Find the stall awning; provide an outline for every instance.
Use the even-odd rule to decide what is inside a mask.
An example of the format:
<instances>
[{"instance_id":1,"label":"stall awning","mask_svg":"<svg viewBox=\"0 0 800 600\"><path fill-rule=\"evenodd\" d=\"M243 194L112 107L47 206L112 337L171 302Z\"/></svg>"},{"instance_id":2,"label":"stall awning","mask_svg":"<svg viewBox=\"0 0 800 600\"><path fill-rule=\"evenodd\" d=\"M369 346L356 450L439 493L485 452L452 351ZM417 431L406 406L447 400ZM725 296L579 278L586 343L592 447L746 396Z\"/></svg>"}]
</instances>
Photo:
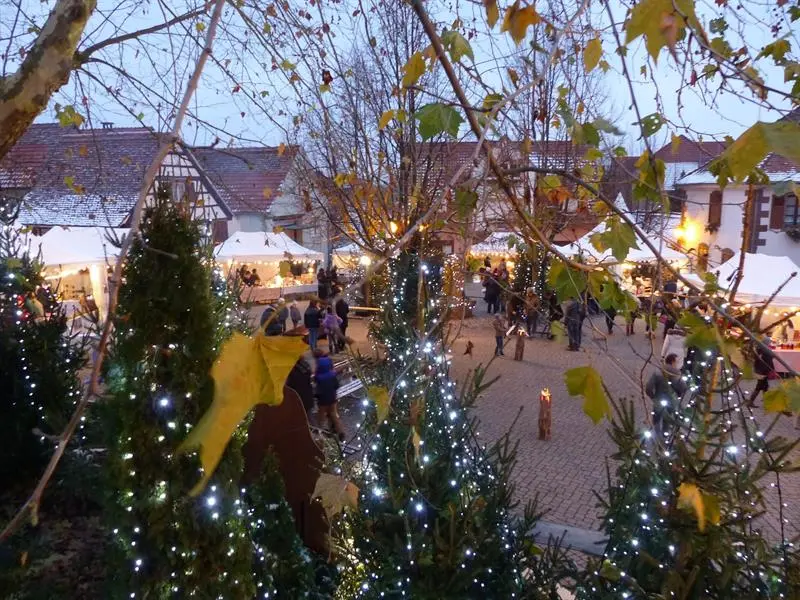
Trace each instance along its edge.
<instances>
[{"instance_id":1,"label":"stall awning","mask_svg":"<svg viewBox=\"0 0 800 600\"><path fill-rule=\"evenodd\" d=\"M215 255L218 260L230 260L243 263L261 261L302 260L322 260L322 253L303 247L284 233L256 232L236 232L216 248Z\"/></svg>"},{"instance_id":2,"label":"stall awning","mask_svg":"<svg viewBox=\"0 0 800 600\"><path fill-rule=\"evenodd\" d=\"M800 268L789 257L746 253L740 281L735 298L736 301L745 304L754 304L766 301L784 282L788 282L772 302L770 306L781 307L800 306ZM739 270L740 252L711 272L718 273L718 285L724 290L732 288ZM697 275L689 277L702 288L703 282Z\"/></svg>"},{"instance_id":3,"label":"stall awning","mask_svg":"<svg viewBox=\"0 0 800 600\"><path fill-rule=\"evenodd\" d=\"M516 247L508 248L508 240L516 234L509 232L494 232L485 241L471 246L469 253L474 256L496 255L511 256L516 256L517 252Z\"/></svg>"},{"instance_id":4,"label":"stall awning","mask_svg":"<svg viewBox=\"0 0 800 600\"><path fill-rule=\"evenodd\" d=\"M119 251L110 240L115 239L121 241L122 237L128 233L129 229L118 229L91 227L75 227L65 228L60 226L51 228L48 232L39 237L31 236L29 240L29 251L32 256L39 254L43 265L47 268L84 267L95 264L113 263Z\"/></svg>"}]
</instances>

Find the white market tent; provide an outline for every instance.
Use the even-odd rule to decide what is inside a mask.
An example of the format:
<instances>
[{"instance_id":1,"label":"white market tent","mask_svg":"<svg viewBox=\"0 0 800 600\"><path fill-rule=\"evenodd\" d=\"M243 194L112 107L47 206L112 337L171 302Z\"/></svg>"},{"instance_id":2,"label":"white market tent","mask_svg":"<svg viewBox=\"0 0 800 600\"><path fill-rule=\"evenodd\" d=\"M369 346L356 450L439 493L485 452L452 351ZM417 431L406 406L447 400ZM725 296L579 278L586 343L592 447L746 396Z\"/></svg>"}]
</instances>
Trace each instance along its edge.
<instances>
[{"instance_id":1,"label":"white market tent","mask_svg":"<svg viewBox=\"0 0 800 600\"><path fill-rule=\"evenodd\" d=\"M332 263L337 269L345 271L351 271L357 269L361 264L368 265L371 261L371 259L358 244L352 243L333 250L332 255Z\"/></svg>"},{"instance_id":2,"label":"white market tent","mask_svg":"<svg viewBox=\"0 0 800 600\"><path fill-rule=\"evenodd\" d=\"M469 252L471 255L479 257L497 255L512 257L517 255L517 251L516 247L508 248L508 240L516 234L509 232L494 232L484 241L480 243L472 245Z\"/></svg>"},{"instance_id":3,"label":"white market tent","mask_svg":"<svg viewBox=\"0 0 800 600\"><path fill-rule=\"evenodd\" d=\"M767 301L780 285L789 280L769 306L776 307L800 307L800 268L789 257L746 253L742 273L742 278L737 289L735 301L745 304L753 304ZM718 274L718 284L723 290L732 288L739 269L740 253L736 254L712 272ZM702 286L703 282L698 275L687 275L686 277Z\"/></svg>"},{"instance_id":4,"label":"white market tent","mask_svg":"<svg viewBox=\"0 0 800 600\"><path fill-rule=\"evenodd\" d=\"M218 246L215 252L216 258L220 261L230 261L244 263L266 261L299 260L306 260L311 261L322 260L323 255L319 252L305 248L290 238L285 233L257 232L240 232L233 233L225 242Z\"/></svg>"},{"instance_id":5,"label":"white market tent","mask_svg":"<svg viewBox=\"0 0 800 600\"><path fill-rule=\"evenodd\" d=\"M28 238L28 250L32 256L38 256L43 264L45 278L49 280L58 279L60 288L64 291L80 289L93 297L101 317L105 318L107 311L107 266L115 261L119 250L109 239L115 239L119 241L128 233L129 229L118 229L94 227L54 227L40 237L32 236ZM88 270L88 282L85 274Z\"/></svg>"}]
</instances>

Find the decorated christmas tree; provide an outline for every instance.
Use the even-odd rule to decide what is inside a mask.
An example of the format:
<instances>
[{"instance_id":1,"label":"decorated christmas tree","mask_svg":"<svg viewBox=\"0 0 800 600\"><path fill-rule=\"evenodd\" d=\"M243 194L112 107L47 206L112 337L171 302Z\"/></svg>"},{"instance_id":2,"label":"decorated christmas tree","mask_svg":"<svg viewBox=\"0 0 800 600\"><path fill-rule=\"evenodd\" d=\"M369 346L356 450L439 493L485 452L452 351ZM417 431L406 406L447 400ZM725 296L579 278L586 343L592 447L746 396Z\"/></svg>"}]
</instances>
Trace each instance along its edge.
<instances>
[{"instance_id":1,"label":"decorated christmas tree","mask_svg":"<svg viewBox=\"0 0 800 600\"><path fill-rule=\"evenodd\" d=\"M534 510L529 506L516 522L509 475L514 462L514 450L505 439L488 450L479 443L474 423L465 410L485 386L480 368L460 393L449 374L449 363L442 345L441 264L434 258L423 258L424 241L419 240L388 263L389 286L382 302L382 317L371 332L387 358L374 369L374 381L367 394L377 407L368 430L363 474L357 481L361 489L359 509L346 517L342 545L349 550L349 566L344 583L352 597L472 598L555 597L555 563L560 563L558 551L538 556L529 535Z\"/></svg>"},{"instance_id":2,"label":"decorated christmas tree","mask_svg":"<svg viewBox=\"0 0 800 600\"><path fill-rule=\"evenodd\" d=\"M685 598L707 599L800 597L800 574L797 550L784 529L785 516L780 493L781 474L798 469L786 458L798 444L769 434L772 427L761 430L743 406L744 396L737 386L722 384L733 380L730 370L723 367L723 360L703 361L702 382L693 382L687 400L665 417L664 434L640 426L632 404L615 401L610 433L617 446L615 473L609 473L608 494L599 498L608 540L603 560L590 565L587 581L579 589L578 597L588 599L635 598L640 599ZM778 516L779 532L768 532L761 515L768 511ZM778 493L766 493L777 481ZM702 352L717 357L709 347Z\"/></svg>"},{"instance_id":3,"label":"decorated christmas tree","mask_svg":"<svg viewBox=\"0 0 800 600\"><path fill-rule=\"evenodd\" d=\"M211 269L198 225L162 192L154 205L145 212L140 239L135 240L124 270L114 342L107 375L108 393L105 428L109 436L108 472L113 498L107 521L117 543L121 564L113 579L118 597L164 597L176 594L188 597L253 597L257 588L253 573L254 556L238 482L241 473L240 440L235 436L211 481L198 498L188 494L202 477L196 456L177 452L180 444L212 401L213 385L210 373L225 327L212 291Z\"/></svg>"},{"instance_id":4,"label":"decorated christmas tree","mask_svg":"<svg viewBox=\"0 0 800 600\"><path fill-rule=\"evenodd\" d=\"M64 312L42 277L41 266L31 255L22 252L20 237L11 226L4 225L0 231L0 370L0 385L4 391L0 405L0 437L3 441L3 450L0 459L0 490L8 490L15 486L26 486L41 474L41 469L52 453L54 445L46 436L57 436L67 421L81 392L77 373L84 363L82 338L72 335Z\"/></svg>"}]
</instances>

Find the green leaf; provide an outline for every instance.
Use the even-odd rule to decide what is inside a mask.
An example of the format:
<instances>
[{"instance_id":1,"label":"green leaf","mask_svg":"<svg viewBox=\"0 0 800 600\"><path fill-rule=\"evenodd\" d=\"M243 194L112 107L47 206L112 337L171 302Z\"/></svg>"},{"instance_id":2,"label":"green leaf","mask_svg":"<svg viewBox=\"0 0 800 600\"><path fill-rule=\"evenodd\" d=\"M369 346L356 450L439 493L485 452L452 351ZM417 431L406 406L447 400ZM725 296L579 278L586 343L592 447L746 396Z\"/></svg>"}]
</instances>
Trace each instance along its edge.
<instances>
[{"instance_id":1,"label":"green leaf","mask_svg":"<svg viewBox=\"0 0 800 600\"><path fill-rule=\"evenodd\" d=\"M554 261L551 265L548 274L548 282L551 288L555 290L559 302L563 301L571 297L576 297L583 293L587 285L587 280L584 272L572 270L561 261Z\"/></svg>"},{"instance_id":2,"label":"green leaf","mask_svg":"<svg viewBox=\"0 0 800 600\"><path fill-rule=\"evenodd\" d=\"M565 381L568 393L573 396L584 396L583 410L596 424L611 413L610 405L602 385L602 379L597 371L593 367L585 366L571 369L565 372Z\"/></svg>"},{"instance_id":3,"label":"green leaf","mask_svg":"<svg viewBox=\"0 0 800 600\"><path fill-rule=\"evenodd\" d=\"M415 85L424 72L426 67L423 52L415 52L408 60L406 64L402 68L403 74L402 83L402 87L407 88Z\"/></svg>"},{"instance_id":4,"label":"green leaf","mask_svg":"<svg viewBox=\"0 0 800 600\"><path fill-rule=\"evenodd\" d=\"M494 93L489 93L484 99L482 103L482 108L489 110L493 108L505 98L502 94Z\"/></svg>"},{"instance_id":5,"label":"green leaf","mask_svg":"<svg viewBox=\"0 0 800 600\"><path fill-rule=\"evenodd\" d=\"M455 108L438 103L434 103L423 106L415 113L415 117L419 122L419 131L423 140L428 140L440 134L445 133L451 137L455 138L458 134L459 127L463 121L463 119Z\"/></svg>"},{"instance_id":6,"label":"green leaf","mask_svg":"<svg viewBox=\"0 0 800 600\"><path fill-rule=\"evenodd\" d=\"M606 119L602 118L596 118L592 123L595 128L600 131L611 134L616 135L623 135L622 131L612 123Z\"/></svg>"},{"instance_id":7,"label":"green leaf","mask_svg":"<svg viewBox=\"0 0 800 600\"><path fill-rule=\"evenodd\" d=\"M693 29L701 30L695 12L694 0L640 0L633 8L625 25L626 33L626 45L639 37L644 35L647 51L656 62L661 49L666 46L671 48L684 37L687 23L683 16L687 17L688 23Z\"/></svg>"},{"instance_id":8,"label":"green leaf","mask_svg":"<svg viewBox=\"0 0 800 600\"><path fill-rule=\"evenodd\" d=\"M55 104L56 117L61 127L65 127L72 126L79 127L83 124L85 120L83 116L75 110L74 106L70 105L64 106L63 107L59 104Z\"/></svg>"},{"instance_id":9,"label":"green leaf","mask_svg":"<svg viewBox=\"0 0 800 600\"><path fill-rule=\"evenodd\" d=\"M582 132L581 137L585 143L593 147L598 147L600 143L600 138L599 133L592 123L584 123L581 127Z\"/></svg>"},{"instance_id":10,"label":"green leaf","mask_svg":"<svg viewBox=\"0 0 800 600\"><path fill-rule=\"evenodd\" d=\"M456 189L455 200L457 213L460 218L465 218L476 208L478 200L478 195L474 190L460 189Z\"/></svg>"},{"instance_id":11,"label":"green leaf","mask_svg":"<svg viewBox=\"0 0 800 600\"><path fill-rule=\"evenodd\" d=\"M677 324L687 330L686 342L685 343L686 347L695 346L701 350L716 349L718 338L713 325L697 314L692 312L685 312Z\"/></svg>"},{"instance_id":12,"label":"green leaf","mask_svg":"<svg viewBox=\"0 0 800 600\"><path fill-rule=\"evenodd\" d=\"M603 578L613 582L617 582L621 577L621 573L620 569L613 565L609 559L605 559L603 562L599 571L599 575Z\"/></svg>"},{"instance_id":13,"label":"green leaf","mask_svg":"<svg viewBox=\"0 0 800 600\"><path fill-rule=\"evenodd\" d=\"M638 245L636 239L636 235L632 227L617 217L611 217L606 222L605 232L593 234L590 240L594 247L601 253L610 249L614 258L618 261L624 261L631 249L638 249Z\"/></svg>"},{"instance_id":14,"label":"green leaf","mask_svg":"<svg viewBox=\"0 0 800 600\"><path fill-rule=\"evenodd\" d=\"M658 132L666 122L660 114L656 113L653 113L644 117L639 123L640 124L643 137L648 137Z\"/></svg>"},{"instance_id":15,"label":"green leaf","mask_svg":"<svg viewBox=\"0 0 800 600\"><path fill-rule=\"evenodd\" d=\"M296 64L292 63L288 59L284 59L279 65L281 69L286 70L292 70L296 68Z\"/></svg>"},{"instance_id":16,"label":"green leaf","mask_svg":"<svg viewBox=\"0 0 800 600\"><path fill-rule=\"evenodd\" d=\"M583 54L583 60L586 73L591 72L598 64L603 52L601 39L597 38L590 40L584 49Z\"/></svg>"},{"instance_id":17,"label":"green leaf","mask_svg":"<svg viewBox=\"0 0 800 600\"><path fill-rule=\"evenodd\" d=\"M619 146L614 149L614 155L617 157L623 157L627 156L627 151L624 147L620 146Z\"/></svg>"},{"instance_id":18,"label":"green leaf","mask_svg":"<svg viewBox=\"0 0 800 600\"><path fill-rule=\"evenodd\" d=\"M781 412L785 411L800 412L800 378L792 378L787 380L782 381L778 387L765 393L764 400L764 408L766 412Z\"/></svg>"},{"instance_id":19,"label":"green leaf","mask_svg":"<svg viewBox=\"0 0 800 600\"><path fill-rule=\"evenodd\" d=\"M741 182L750 175L769 153L775 153L795 163L800 163L800 123L788 121L778 121L773 123L758 122L747 130L734 142L729 146L725 150L713 164L711 169L717 174L729 175L737 182Z\"/></svg>"},{"instance_id":20,"label":"green leaf","mask_svg":"<svg viewBox=\"0 0 800 600\"><path fill-rule=\"evenodd\" d=\"M440 37L445 49L449 52L452 62L458 62L462 57L467 56L474 62L474 56L473 51L468 41L463 37L461 33L455 30L444 31Z\"/></svg>"}]
</instances>

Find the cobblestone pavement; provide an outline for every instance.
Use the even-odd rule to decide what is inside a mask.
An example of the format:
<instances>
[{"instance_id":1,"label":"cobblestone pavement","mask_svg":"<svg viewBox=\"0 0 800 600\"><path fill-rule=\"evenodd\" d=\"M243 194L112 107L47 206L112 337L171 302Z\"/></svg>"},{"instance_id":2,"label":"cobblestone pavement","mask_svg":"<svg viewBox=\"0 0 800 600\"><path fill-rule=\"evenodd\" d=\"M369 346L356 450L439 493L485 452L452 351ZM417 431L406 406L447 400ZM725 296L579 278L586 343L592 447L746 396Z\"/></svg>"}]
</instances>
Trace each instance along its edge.
<instances>
[{"instance_id":1,"label":"cobblestone pavement","mask_svg":"<svg viewBox=\"0 0 800 600\"><path fill-rule=\"evenodd\" d=\"M595 492L604 493L607 483L607 465L613 466L609 459L615 448L607 433L608 426L605 421L595 426L582 410L582 399L568 396L562 373L570 368L589 364L598 370L613 396L633 398L640 419L649 407L641 393L641 383L655 368L646 364L649 355L660 355L661 335L651 342L640 328L634 336L625 337L623 320L618 318L614 336L605 336L592 327L604 328L603 318L595 317L586 321L582 351L567 352L566 341L550 341L537 337L526 341L524 361L513 361L513 340L507 348L506 356L496 359L489 365L488 378L499 375L500 379L480 397L473 411L480 421L480 436L488 443L498 439L517 421L511 438L520 442L514 478L517 498L523 502L538 496L539 509L546 511L544 519L550 522L586 529L598 529L600 525ZM477 318L465 320L452 349L453 359L452 376L461 382L471 368L491 361L494 347L493 331L487 315L479 314ZM782 476L781 487L787 538L800 535L800 472ZM540 390L546 387L552 392L552 440L538 440L538 398ZM780 540L777 489L769 489L766 496L768 510L760 522L770 540ZM366 320L351 319L348 335L355 339L361 352L370 353L366 335ZM782 417L772 432L793 439L800 433L793 428L793 419ZM353 427L360 411L356 401L343 401L341 407L347 422ZM766 428L772 419L758 407L754 412L755 420ZM468 340L476 344L472 357L463 355ZM746 382L745 387L751 390L754 384ZM796 452L793 460L800 461Z\"/></svg>"}]
</instances>

